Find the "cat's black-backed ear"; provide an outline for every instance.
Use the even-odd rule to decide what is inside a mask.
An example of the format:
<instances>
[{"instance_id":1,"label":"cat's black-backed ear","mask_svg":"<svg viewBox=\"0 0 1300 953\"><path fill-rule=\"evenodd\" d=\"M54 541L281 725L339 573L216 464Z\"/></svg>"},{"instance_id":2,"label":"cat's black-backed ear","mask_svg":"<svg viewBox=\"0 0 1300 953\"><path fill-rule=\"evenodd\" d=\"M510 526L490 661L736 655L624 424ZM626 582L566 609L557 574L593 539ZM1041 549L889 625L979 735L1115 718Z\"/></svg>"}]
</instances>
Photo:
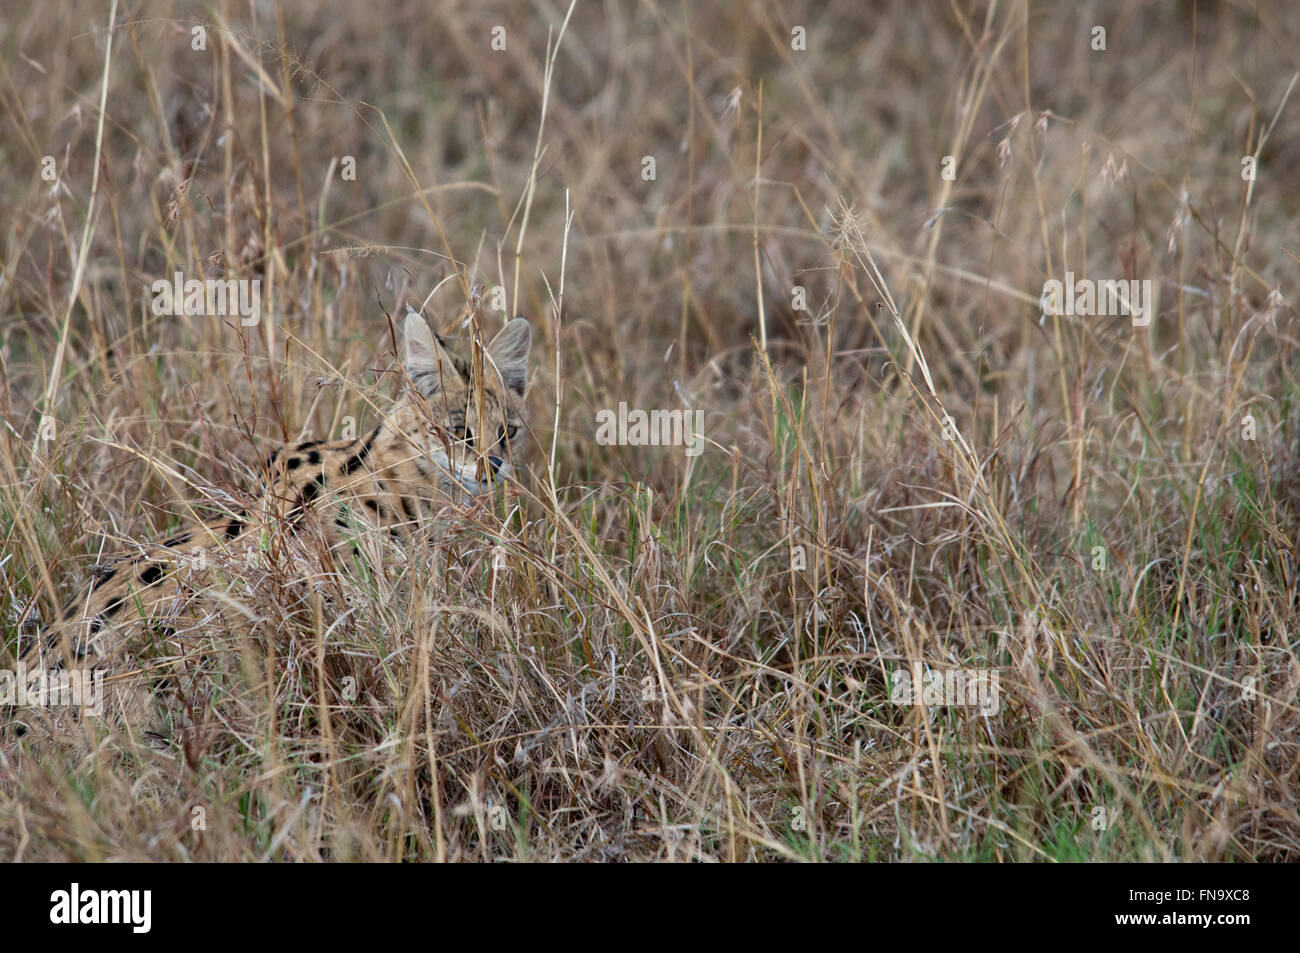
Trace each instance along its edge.
<instances>
[{"instance_id":1,"label":"cat's black-backed ear","mask_svg":"<svg viewBox=\"0 0 1300 953\"><path fill-rule=\"evenodd\" d=\"M459 379L459 373L451 356L432 333L424 319L413 309L408 308L404 327L405 349L405 366L407 374L418 391L427 397L443 388L444 380L453 381Z\"/></svg>"},{"instance_id":2,"label":"cat's black-backed ear","mask_svg":"<svg viewBox=\"0 0 1300 953\"><path fill-rule=\"evenodd\" d=\"M531 342L531 326L525 317L515 317L502 328L488 345L487 352L492 364L500 375L506 387L519 397L523 396L527 386L528 364Z\"/></svg>"}]
</instances>

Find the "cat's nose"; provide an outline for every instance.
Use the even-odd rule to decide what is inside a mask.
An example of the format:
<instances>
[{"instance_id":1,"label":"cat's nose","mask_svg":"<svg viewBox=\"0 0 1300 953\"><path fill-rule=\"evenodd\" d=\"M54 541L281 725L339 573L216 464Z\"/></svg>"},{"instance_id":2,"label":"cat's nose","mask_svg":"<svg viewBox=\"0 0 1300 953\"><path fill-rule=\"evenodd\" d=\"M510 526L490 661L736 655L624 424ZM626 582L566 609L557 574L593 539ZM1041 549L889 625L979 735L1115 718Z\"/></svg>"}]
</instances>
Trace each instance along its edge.
<instances>
[{"instance_id":1,"label":"cat's nose","mask_svg":"<svg viewBox=\"0 0 1300 953\"><path fill-rule=\"evenodd\" d=\"M500 469L503 464L503 460L499 457L495 456L489 456L488 461L493 474L496 474Z\"/></svg>"}]
</instances>

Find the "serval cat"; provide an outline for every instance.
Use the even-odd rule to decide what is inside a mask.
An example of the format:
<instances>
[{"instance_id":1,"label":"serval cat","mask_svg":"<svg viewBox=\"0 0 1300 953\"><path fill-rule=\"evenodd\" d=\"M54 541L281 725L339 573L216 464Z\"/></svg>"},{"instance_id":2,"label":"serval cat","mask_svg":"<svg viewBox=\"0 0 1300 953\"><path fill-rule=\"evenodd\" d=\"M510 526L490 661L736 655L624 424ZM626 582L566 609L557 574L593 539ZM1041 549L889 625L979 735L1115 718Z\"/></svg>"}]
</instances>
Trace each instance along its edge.
<instances>
[{"instance_id":1,"label":"serval cat","mask_svg":"<svg viewBox=\"0 0 1300 953\"><path fill-rule=\"evenodd\" d=\"M332 552L354 545L359 533L374 532L384 539L407 541L416 533L436 535L445 529L447 508L470 497L483 497L514 477L513 457L522 442L520 409L527 382L532 331L526 318L515 317L470 361L455 356L417 313L408 310L404 330L406 387L391 411L363 435L351 440L297 442L273 452L253 507L195 524L166 539L111 558L95 566L90 584L46 631L23 647L19 658L27 669L68 670L92 667L140 672L132 636L170 640L176 607L196 591L194 564L209 554L231 554L259 548L263 534L272 526L294 528L311 518ZM117 712L129 723L141 725L151 719L149 693L129 677L120 688ZM27 725L18 716L19 735Z\"/></svg>"}]
</instances>

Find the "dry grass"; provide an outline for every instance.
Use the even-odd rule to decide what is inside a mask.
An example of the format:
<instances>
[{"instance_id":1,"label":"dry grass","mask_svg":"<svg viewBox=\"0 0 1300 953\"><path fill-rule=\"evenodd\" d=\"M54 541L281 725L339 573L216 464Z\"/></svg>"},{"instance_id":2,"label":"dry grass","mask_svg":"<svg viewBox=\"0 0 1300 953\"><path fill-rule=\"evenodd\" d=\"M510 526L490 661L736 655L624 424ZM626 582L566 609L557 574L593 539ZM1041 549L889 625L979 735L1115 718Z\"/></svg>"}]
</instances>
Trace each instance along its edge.
<instances>
[{"instance_id":1,"label":"dry grass","mask_svg":"<svg viewBox=\"0 0 1300 953\"><path fill-rule=\"evenodd\" d=\"M595 859L1295 860L1300 858L1300 680L1295 553L1300 517L1296 323L1299 11L1287 3L871 4L580 4L557 47L563 4L120 3L108 53L105 3L8 5L0 14L4 248L0 289L0 663L86 581L95 559L255 490L257 461L284 437L371 422L397 386L388 315L435 289L429 309L449 325L472 282L504 286L509 311L530 315L536 332L527 475L518 512L475 510L445 539L408 551L372 544L351 567L325 561L310 534L273 539L257 564L219 566L212 597L179 609L191 652L155 661L183 710L162 752L105 719L40 752L0 749L0 855L7 859ZM175 272L263 279L263 322L153 316L149 284ZM1039 316L1043 281L1076 276L1150 279L1159 298L1154 321ZM597 444L596 412L628 406L704 410L706 452ZM891 704L894 672L913 666L998 672L999 710ZM1258 153L1258 180L1242 181L1242 156ZM1107 26L1107 51L1090 49L1092 25ZM795 24L807 27L807 52L790 49ZM493 25L507 28L507 51L490 49ZM55 157L58 183L41 180L44 155Z\"/></svg>"}]
</instances>

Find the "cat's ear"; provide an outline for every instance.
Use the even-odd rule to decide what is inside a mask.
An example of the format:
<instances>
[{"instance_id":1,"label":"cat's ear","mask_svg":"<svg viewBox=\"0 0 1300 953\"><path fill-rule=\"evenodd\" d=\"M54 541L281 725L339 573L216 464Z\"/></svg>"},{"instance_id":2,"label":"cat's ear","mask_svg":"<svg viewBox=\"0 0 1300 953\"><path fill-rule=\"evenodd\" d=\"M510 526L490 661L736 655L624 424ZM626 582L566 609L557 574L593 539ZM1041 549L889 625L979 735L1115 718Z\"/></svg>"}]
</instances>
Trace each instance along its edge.
<instances>
[{"instance_id":1,"label":"cat's ear","mask_svg":"<svg viewBox=\"0 0 1300 953\"><path fill-rule=\"evenodd\" d=\"M407 374L420 393L426 397L442 389L445 380L459 380L459 372L449 353L432 333L424 319L415 311L408 307L404 328L405 348L405 366Z\"/></svg>"},{"instance_id":2,"label":"cat's ear","mask_svg":"<svg viewBox=\"0 0 1300 953\"><path fill-rule=\"evenodd\" d=\"M526 389L531 338L531 326L525 317L516 317L507 323L488 345L487 352L496 371L500 374L505 386L517 396L522 397Z\"/></svg>"}]
</instances>

